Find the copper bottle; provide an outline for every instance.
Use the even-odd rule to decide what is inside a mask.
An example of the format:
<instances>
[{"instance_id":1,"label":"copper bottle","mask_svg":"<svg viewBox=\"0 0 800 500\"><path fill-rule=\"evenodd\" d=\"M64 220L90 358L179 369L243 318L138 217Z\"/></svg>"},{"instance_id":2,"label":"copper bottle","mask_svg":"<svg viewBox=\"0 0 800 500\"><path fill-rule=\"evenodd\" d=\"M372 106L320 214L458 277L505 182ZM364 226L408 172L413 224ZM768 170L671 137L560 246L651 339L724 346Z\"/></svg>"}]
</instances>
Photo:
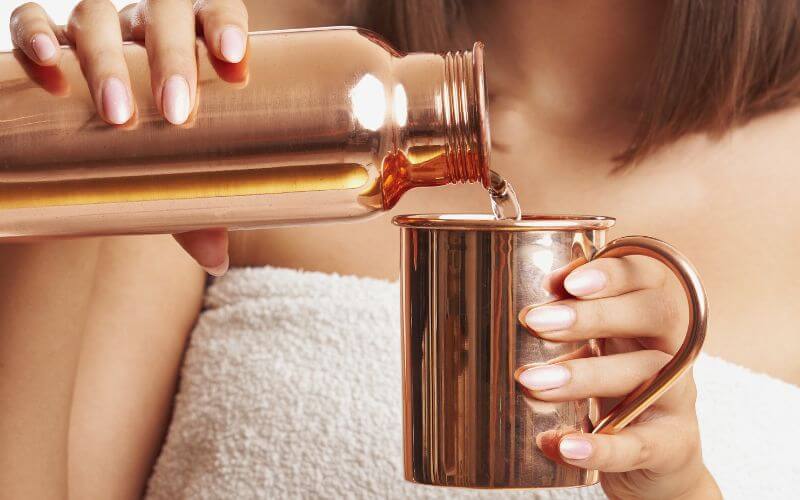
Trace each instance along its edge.
<instances>
[{"instance_id":1,"label":"copper bottle","mask_svg":"<svg viewBox=\"0 0 800 500\"><path fill-rule=\"evenodd\" d=\"M151 92L147 53L140 44L125 44L124 53L131 74L136 110L129 124L108 126L97 114L74 52L66 49L58 68L37 68L15 52L0 53L0 237L23 239L64 235L166 233L209 227L246 228L358 218L391 208L408 188L460 182L488 182L489 131L487 122L482 45L477 42L471 52L400 54L374 33L357 28L341 27L252 33L245 59L238 65L216 61L198 40L198 103L184 126L171 125L161 117Z\"/></svg>"}]
</instances>

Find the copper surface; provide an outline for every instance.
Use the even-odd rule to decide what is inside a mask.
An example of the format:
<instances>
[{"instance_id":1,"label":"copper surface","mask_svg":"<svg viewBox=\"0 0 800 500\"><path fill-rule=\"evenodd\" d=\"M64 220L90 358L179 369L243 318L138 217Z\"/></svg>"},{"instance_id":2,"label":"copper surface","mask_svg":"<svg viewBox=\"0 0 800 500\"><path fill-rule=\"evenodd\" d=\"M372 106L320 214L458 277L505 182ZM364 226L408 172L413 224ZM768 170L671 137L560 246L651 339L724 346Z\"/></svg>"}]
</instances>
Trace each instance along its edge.
<instances>
[{"instance_id":1,"label":"copper surface","mask_svg":"<svg viewBox=\"0 0 800 500\"><path fill-rule=\"evenodd\" d=\"M697 275L683 256L663 242L645 237L625 237L605 245L606 232L615 221L605 217L560 216L525 217L520 221L494 221L491 216L465 214L401 216L393 220L401 227L404 462L407 480L434 485L479 488L537 488L587 486L598 481L598 473L551 461L536 447L536 436L544 431L575 432L617 432L649 405L689 367L701 347L706 326L705 296ZM560 284L567 272L591 259L635 254L648 255L663 261L683 280L692 309L691 325L684 344L661 373L634 393L600 421L598 401L591 399L559 403L545 402L530 398L514 376L522 367L538 364L580 351L598 354L595 341L551 342L533 336L519 320L519 314L528 307L552 302L567 296Z\"/></svg>"},{"instance_id":2,"label":"copper surface","mask_svg":"<svg viewBox=\"0 0 800 500\"><path fill-rule=\"evenodd\" d=\"M17 52L0 53L0 237L176 232L207 227L245 228L362 218L391 207L408 188L459 182L487 182L489 156L482 46L478 42L470 52L400 54L373 33L353 27L251 33L245 60L231 65L212 58L201 39L197 44L198 78L197 104L186 124L174 127L162 118L152 96L148 58L143 45L125 43L124 55L130 71L137 110L128 124L109 126L97 115L75 53L66 47L58 68L37 68Z\"/></svg>"}]
</instances>

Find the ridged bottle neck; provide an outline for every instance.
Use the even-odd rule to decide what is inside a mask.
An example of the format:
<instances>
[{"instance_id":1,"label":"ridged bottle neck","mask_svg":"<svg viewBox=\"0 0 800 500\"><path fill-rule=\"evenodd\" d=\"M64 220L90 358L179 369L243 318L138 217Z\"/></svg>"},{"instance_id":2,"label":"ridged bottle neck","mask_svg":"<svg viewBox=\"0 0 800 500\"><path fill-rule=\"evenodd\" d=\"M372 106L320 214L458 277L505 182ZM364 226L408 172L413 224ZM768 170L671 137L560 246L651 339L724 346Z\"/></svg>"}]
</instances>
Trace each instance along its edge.
<instances>
[{"instance_id":1,"label":"ridged bottle neck","mask_svg":"<svg viewBox=\"0 0 800 500\"><path fill-rule=\"evenodd\" d=\"M489 182L489 168L490 140L486 102L486 90L483 60L483 45L477 42L471 51L462 51L448 52L443 55L444 63L444 76L441 100L445 130L447 172L450 182L480 182L487 187Z\"/></svg>"},{"instance_id":2,"label":"ridged bottle neck","mask_svg":"<svg viewBox=\"0 0 800 500\"><path fill-rule=\"evenodd\" d=\"M438 186L455 183L481 183L487 188L489 184L490 135L487 108L482 43L476 43L471 51L449 52L444 54L422 53L404 54L393 59L393 76L391 100L395 124L382 165L382 201L384 208L391 208L406 191L412 188Z\"/></svg>"}]
</instances>

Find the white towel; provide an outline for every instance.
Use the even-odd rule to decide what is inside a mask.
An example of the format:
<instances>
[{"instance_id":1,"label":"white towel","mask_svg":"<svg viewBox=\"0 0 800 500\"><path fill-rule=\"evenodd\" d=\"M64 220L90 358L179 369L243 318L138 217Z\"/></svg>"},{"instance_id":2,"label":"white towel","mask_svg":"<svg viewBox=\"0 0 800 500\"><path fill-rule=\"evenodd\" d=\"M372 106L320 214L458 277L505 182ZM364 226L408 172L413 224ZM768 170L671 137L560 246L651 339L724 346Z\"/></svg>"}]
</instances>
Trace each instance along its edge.
<instances>
[{"instance_id":1,"label":"white towel","mask_svg":"<svg viewBox=\"0 0 800 500\"><path fill-rule=\"evenodd\" d=\"M191 337L169 434L149 484L149 499L376 498L511 498L572 499L605 498L599 486L579 489L532 491L471 491L413 485L402 480L399 303L397 284L378 280L272 268L234 269L210 287L203 312ZM796 448L800 443L793 428L800 411L800 388L708 356L701 356L694 371L699 388L698 406L705 460L729 499L795 499L800 476Z\"/></svg>"}]
</instances>

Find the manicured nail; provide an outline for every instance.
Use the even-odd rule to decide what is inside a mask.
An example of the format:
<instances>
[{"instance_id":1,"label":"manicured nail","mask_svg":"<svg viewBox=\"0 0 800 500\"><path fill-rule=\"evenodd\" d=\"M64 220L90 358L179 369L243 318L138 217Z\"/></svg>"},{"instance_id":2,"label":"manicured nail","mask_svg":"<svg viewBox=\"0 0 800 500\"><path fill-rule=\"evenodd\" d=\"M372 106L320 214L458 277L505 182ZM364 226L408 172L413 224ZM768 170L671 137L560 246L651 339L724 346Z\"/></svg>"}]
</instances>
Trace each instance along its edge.
<instances>
[{"instance_id":1,"label":"manicured nail","mask_svg":"<svg viewBox=\"0 0 800 500\"><path fill-rule=\"evenodd\" d=\"M243 59L245 51L245 43L244 36L238 28L228 27L222 31L220 38L220 50L223 56L228 62L237 63Z\"/></svg>"},{"instance_id":2,"label":"manicured nail","mask_svg":"<svg viewBox=\"0 0 800 500\"><path fill-rule=\"evenodd\" d=\"M229 257L230 256L226 255L224 261L220 265L213 267L208 267L202 266L205 271L210 275L218 277L224 275L227 271L229 267Z\"/></svg>"},{"instance_id":3,"label":"manicured nail","mask_svg":"<svg viewBox=\"0 0 800 500\"><path fill-rule=\"evenodd\" d=\"M553 306L542 306L531 309L525 316L525 323L532 329L538 332L561 330L568 328L574 324L576 317L575 311L571 307L560 305Z\"/></svg>"},{"instance_id":4,"label":"manicured nail","mask_svg":"<svg viewBox=\"0 0 800 500\"><path fill-rule=\"evenodd\" d=\"M594 269L577 270L571 274L565 279L564 284L565 289L571 294L575 296L583 296L592 294L600 291L605 288L608 282L608 278L604 272Z\"/></svg>"},{"instance_id":5,"label":"manicured nail","mask_svg":"<svg viewBox=\"0 0 800 500\"><path fill-rule=\"evenodd\" d=\"M50 60L56 55L56 48L50 37L44 34L37 34L31 39L31 44L33 51L40 62L45 62Z\"/></svg>"},{"instance_id":6,"label":"manicured nail","mask_svg":"<svg viewBox=\"0 0 800 500\"><path fill-rule=\"evenodd\" d=\"M185 123L188 118L191 109L189 87L187 80L183 77L178 75L174 75L167 79L164 85L162 95L162 105L166 119L173 124L179 125Z\"/></svg>"},{"instance_id":7,"label":"manicured nail","mask_svg":"<svg viewBox=\"0 0 800 500\"><path fill-rule=\"evenodd\" d=\"M570 380L570 373L568 369L560 365L541 365L524 371L519 376L519 382L527 388L534 391L539 391L553 389L563 386Z\"/></svg>"},{"instance_id":8,"label":"manicured nail","mask_svg":"<svg viewBox=\"0 0 800 500\"><path fill-rule=\"evenodd\" d=\"M130 104L129 95L125 85L121 80L115 77L111 77L104 82L102 90L102 101L104 114L107 120L115 124L124 124L130 119L132 112L132 108Z\"/></svg>"},{"instance_id":9,"label":"manicured nail","mask_svg":"<svg viewBox=\"0 0 800 500\"><path fill-rule=\"evenodd\" d=\"M567 459L578 460L588 459L592 454L593 450L591 442L585 439L572 437L564 437L559 444L559 451L562 456Z\"/></svg>"}]
</instances>

